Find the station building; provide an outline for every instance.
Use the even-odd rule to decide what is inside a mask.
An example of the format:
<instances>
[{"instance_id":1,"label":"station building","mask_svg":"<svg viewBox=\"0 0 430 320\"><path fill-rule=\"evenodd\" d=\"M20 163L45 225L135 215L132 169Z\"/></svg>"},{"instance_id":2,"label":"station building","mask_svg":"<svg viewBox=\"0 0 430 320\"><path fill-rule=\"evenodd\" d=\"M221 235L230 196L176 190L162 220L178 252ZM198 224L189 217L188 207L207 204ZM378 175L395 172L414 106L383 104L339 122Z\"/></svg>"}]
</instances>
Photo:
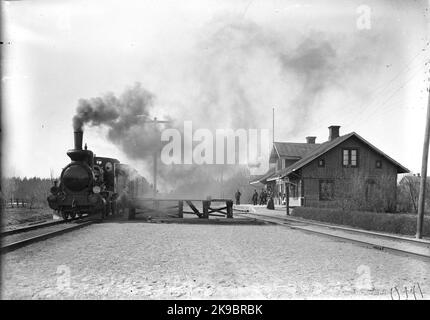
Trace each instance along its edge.
<instances>
[{"instance_id":1,"label":"station building","mask_svg":"<svg viewBox=\"0 0 430 320\"><path fill-rule=\"evenodd\" d=\"M408 173L409 170L356 133L352 132L344 135L339 135L340 126L329 126L329 140L322 143L316 143L316 137L306 137L306 142L302 143L292 142L274 142L270 156L268 173L254 179L249 183L254 184L262 183L274 193L275 203L280 204L282 199L288 196L290 206L333 207L337 207L341 201L347 198L360 196L365 201L371 202L373 196L383 200L388 206L396 201L397 174Z\"/></svg>"}]
</instances>

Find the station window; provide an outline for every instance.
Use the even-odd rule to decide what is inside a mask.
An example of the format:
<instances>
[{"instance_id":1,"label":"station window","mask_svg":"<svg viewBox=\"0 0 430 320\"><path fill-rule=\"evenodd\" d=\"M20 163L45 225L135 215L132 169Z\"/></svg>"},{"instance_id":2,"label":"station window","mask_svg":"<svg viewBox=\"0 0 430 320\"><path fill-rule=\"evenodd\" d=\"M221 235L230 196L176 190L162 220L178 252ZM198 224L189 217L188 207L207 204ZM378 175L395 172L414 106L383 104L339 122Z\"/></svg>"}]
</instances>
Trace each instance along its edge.
<instances>
[{"instance_id":1,"label":"station window","mask_svg":"<svg viewBox=\"0 0 430 320\"><path fill-rule=\"evenodd\" d=\"M382 168L382 161L380 160L376 160L376 165L375 163L376 168Z\"/></svg>"},{"instance_id":2,"label":"station window","mask_svg":"<svg viewBox=\"0 0 430 320\"><path fill-rule=\"evenodd\" d=\"M325 159L321 158L318 160L318 167L325 167Z\"/></svg>"},{"instance_id":3,"label":"station window","mask_svg":"<svg viewBox=\"0 0 430 320\"><path fill-rule=\"evenodd\" d=\"M342 152L343 157L342 159L342 163L344 167L358 167L358 149L343 149Z\"/></svg>"},{"instance_id":4,"label":"station window","mask_svg":"<svg viewBox=\"0 0 430 320\"><path fill-rule=\"evenodd\" d=\"M319 199L322 200L326 201L327 200L333 200L334 198L334 181L332 180L320 180L319 183Z\"/></svg>"}]
</instances>

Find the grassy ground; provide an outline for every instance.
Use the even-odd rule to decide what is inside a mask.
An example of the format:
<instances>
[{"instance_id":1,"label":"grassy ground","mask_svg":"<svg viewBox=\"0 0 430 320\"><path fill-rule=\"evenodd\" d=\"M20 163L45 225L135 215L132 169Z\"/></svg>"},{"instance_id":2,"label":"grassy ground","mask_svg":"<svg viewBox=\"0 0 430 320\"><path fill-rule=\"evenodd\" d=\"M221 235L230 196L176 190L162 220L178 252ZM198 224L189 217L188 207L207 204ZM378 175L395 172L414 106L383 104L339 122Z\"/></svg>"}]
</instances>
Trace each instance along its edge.
<instances>
[{"instance_id":1,"label":"grassy ground","mask_svg":"<svg viewBox=\"0 0 430 320\"><path fill-rule=\"evenodd\" d=\"M42 220L52 219L52 210L48 208L37 208L33 209L23 208L2 208L2 213L1 226L8 226Z\"/></svg>"}]
</instances>

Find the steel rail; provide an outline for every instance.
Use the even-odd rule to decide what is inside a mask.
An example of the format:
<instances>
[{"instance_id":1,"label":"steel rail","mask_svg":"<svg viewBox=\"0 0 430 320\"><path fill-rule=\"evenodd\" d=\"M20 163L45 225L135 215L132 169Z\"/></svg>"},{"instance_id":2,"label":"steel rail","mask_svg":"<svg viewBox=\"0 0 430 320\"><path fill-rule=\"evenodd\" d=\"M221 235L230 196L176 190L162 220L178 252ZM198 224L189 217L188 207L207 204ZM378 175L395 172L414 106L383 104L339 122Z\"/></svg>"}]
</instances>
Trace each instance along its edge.
<instances>
[{"instance_id":1,"label":"steel rail","mask_svg":"<svg viewBox=\"0 0 430 320\"><path fill-rule=\"evenodd\" d=\"M1 247L1 254L12 251L30 244L57 236L74 230L87 226L96 222L98 220L87 220L89 221L77 222L72 225L72 226L62 229L49 232L27 238L3 245Z\"/></svg>"},{"instance_id":2,"label":"steel rail","mask_svg":"<svg viewBox=\"0 0 430 320\"><path fill-rule=\"evenodd\" d=\"M39 223L13 229L1 231L0 236L3 237L15 234L22 233L33 230L61 224L77 221L86 218L86 216L84 217L77 217L72 219L51 221Z\"/></svg>"},{"instance_id":3,"label":"steel rail","mask_svg":"<svg viewBox=\"0 0 430 320\"><path fill-rule=\"evenodd\" d=\"M275 218L283 220L288 221L306 224L324 227L339 230L341 231L357 233L362 235L366 235L378 237L385 238L392 240L404 241L413 243L415 244L430 245L430 241L426 240L413 238L409 238L404 236L390 235L391 234L382 233L366 230L357 229L352 227L348 227L337 225L318 222L310 220L304 220L296 218L290 217L271 217L264 215L253 213L248 213L248 214L262 217Z\"/></svg>"},{"instance_id":4,"label":"steel rail","mask_svg":"<svg viewBox=\"0 0 430 320\"><path fill-rule=\"evenodd\" d=\"M430 255L427 255L416 252L400 249L385 245L378 245L374 243L356 239L352 238L346 236L336 235L326 232L308 229L304 225L303 227L289 224L289 222L299 222L305 225L307 224L311 225L313 224L306 221L295 221L281 218L277 217L268 217L263 215L255 214L251 214L259 217L255 219L264 221L285 227L302 231L310 233L322 235L330 237L363 245L377 249L383 251L390 251L399 253L403 255L408 255L426 259L430 259ZM326 225L324 226L334 229L338 229L334 226ZM415 244L425 244L421 242L415 242ZM396 238L396 240L401 241L403 239ZM339 229L339 230L348 232L347 230ZM366 232L362 234L368 235ZM378 235L371 235L374 236Z\"/></svg>"}]
</instances>

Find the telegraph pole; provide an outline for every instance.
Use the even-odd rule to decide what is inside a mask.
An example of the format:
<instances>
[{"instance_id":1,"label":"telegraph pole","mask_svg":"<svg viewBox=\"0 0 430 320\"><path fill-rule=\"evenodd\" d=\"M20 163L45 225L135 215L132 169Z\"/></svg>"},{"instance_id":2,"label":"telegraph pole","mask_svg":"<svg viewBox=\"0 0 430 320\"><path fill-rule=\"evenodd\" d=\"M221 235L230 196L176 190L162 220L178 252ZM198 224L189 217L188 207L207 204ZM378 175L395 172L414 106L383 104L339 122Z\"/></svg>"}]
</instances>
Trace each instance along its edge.
<instances>
[{"instance_id":1,"label":"telegraph pole","mask_svg":"<svg viewBox=\"0 0 430 320\"><path fill-rule=\"evenodd\" d=\"M275 130L274 132L275 128L275 108L272 108L272 143L274 146L274 141L275 139L274 140Z\"/></svg>"},{"instance_id":2,"label":"telegraph pole","mask_svg":"<svg viewBox=\"0 0 430 320\"><path fill-rule=\"evenodd\" d=\"M156 197L157 189L157 168L158 148L155 152L154 150L153 161L153 185L154 187L153 192L153 196Z\"/></svg>"},{"instance_id":3,"label":"telegraph pole","mask_svg":"<svg viewBox=\"0 0 430 320\"><path fill-rule=\"evenodd\" d=\"M157 192L157 180L158 152L159 152L158 147L157 147L153 155L153 195L155 199ZM142 121L148 123L153 123L154 125L154 130L156 130L157 126L157 124L162 123L169 123L172 121L162 120L158 120L155 116L153 120ZM138 115L138 117L145 117L149 118L145 115Z\"/></svg>"},{"instance_id":4,"label":"telegraph pole","mask_svg":"<svg viewBox=\"0 0 430 320\"><path fill-rule=\"evenodd\" d=\"M429 89L429 93L427 111L426 124L424 140L422 160L421 178L420 182L419 199L418 207L417 224L417 229L416 238L421 239L422 237L423 226L423 222L425 206L426 184L427 172L428 154L429 150L430 132L430 87Z\"/></svg>"}]
</instances>

